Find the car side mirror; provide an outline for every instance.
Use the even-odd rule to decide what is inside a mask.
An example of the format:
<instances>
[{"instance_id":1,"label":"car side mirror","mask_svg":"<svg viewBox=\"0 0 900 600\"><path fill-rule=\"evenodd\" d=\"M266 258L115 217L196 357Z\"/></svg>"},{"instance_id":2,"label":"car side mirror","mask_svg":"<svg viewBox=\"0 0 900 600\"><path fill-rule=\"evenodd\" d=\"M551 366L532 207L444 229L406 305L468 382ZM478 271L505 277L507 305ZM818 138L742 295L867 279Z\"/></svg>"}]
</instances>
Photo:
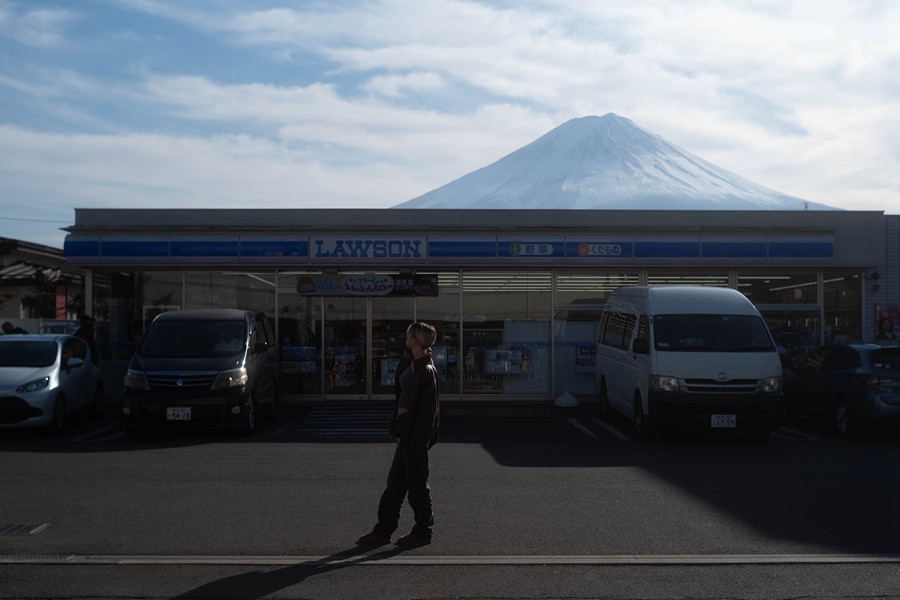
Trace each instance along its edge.
<instances>
[{"instance_id":1,"label":"car side mirror","mask_svg":"<svg viewBox=\"0 0 900 600\"><path fill-rule=\"evenodd\" d=\"M261 342L256 342L253 348L253 353L262 353L268 351L268 344L265 342L259 341Z\"/></svg>"},{"instance_id":2,"label":"car side mirror","mask_svg":"<svg viewBox=\"0 0 900 600\"><path fill-rule=\"evenodd\" d=\"M634 340L632 348L633 353L636 354L649 355L650 353L649 340L643 338L639 338Z\"/></svg>"},{"instance_id":3,"label":"car side mirror","mask_svg":"<svg viewBox=\"0 0 900 600\"><path fill-rule=\"evenodd\" d=\"M65 368L68 371L81 367L84 363L83 359L75 357L71 357L66 361Z\"/></svg>"}]
</instances>

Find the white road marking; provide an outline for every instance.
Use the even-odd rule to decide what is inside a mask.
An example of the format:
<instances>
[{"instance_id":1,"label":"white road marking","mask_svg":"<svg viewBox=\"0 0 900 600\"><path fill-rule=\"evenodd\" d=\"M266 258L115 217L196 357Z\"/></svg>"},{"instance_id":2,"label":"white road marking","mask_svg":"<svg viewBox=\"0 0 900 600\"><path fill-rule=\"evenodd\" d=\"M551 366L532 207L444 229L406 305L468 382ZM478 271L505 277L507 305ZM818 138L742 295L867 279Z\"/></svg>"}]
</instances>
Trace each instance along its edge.
<instances>
[{"instance_id":1,"label":"white road marking","mask_svg":"<svg viewBox=\"0 0 900 600\"><path fill-rule=\"evenodd\" d=\"M592 419L592 421L602 427L613 435L621 441L628 441L630 437L616 428L606 423L599 419Z\"/></svg>"},{"instance_id":2,"label":"white road marking","mask_svg":"<svg viewBox=\"0 0 900 600\"><path fill-rule=\"evenodd\" d=\"M97 430L72 438L72 441L77 442L82 442L89 438L93 436L98 435L114 427L118 427L118 423L113 423L105 426ZM102 440L96 440L99 441L104 441Z\"/></svg>"},{"instance_id":3,"label":"white road marking","mask_svg":"<svg viewBox=\"0 0 900 600\"><path fill-rule=\"evenodd\" d=\"M784 426L782 426L772 431L772 435L773 435L782 439L793 440L807 440L807 441L820 439L818 437Z\"/></svg>"},{"instance_id":4,"label":"white road marking","mask_svg":"<svg viewBox=\"0 0 900 600\"><path fill-rule=\"evenodd\" d=\"M574 418L566 418L567 422L571 424L575 428L581 432L588 437L595 440L599 440L599 438L592 432L580 423Z\"/></svg>"},{"instance_id":5,"label":"white road marking","mask_svg":"<svg viewBox=\"0 0 900 600\"><path fill-rule=\"evenodd\" d=\"M219 556L149 555L0 555L0 564L149 565L307 565L311 566L332 564L365 565L431 565L435 566L454 565L744 565L775 564L825 564L900 563L899 554L720 554L696 555L449 555L396 554L396 547L381 547L362 554L335 557L309 556Z\"/></svg>"}]
</instances>

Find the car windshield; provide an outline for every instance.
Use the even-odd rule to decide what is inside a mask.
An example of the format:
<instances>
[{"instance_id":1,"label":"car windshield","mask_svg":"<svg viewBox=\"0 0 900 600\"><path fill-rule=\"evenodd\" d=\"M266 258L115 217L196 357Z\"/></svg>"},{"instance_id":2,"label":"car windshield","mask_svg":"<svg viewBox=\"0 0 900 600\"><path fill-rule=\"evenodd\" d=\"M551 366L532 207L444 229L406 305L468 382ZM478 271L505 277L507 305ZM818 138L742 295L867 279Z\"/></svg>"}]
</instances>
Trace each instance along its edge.
<instances>
[{"instance_id":1,"label":"car windshield","mask_svg":"<svg viewBox=\"0 0 900 600\"><path fill-rule=\"evenodd\" d=\"M884 369L896 371L900 374L900 347L890 347L872 351L871 356L872 365L876 369Z\"/></svg>"},{"instance_id":2,"label":"car windshield","mask_svg":"<svg viewBox=\"0 0 900 600\"><path fill-rule=\"evenodd\" d=\"M0 367L46 367L54 364L57 356L57 344L53 341L38 341L19 340L0 343Z\"/></svg>"},{"instance_id":3,"label":"car windshield","mask_svg":"<svg viewBox=\"0 0 900 600\"><path fill-rule=\"evenodd\" d=\"M203 357L235 354L243 350L246 333L246 325L244 321L224 320L199 320L195 321L179 320L157 321L151 324L141 344L141 353L146 356L161 357Z\"/></svg>"},{"instance_id":4,"label":"car windshield","mask_svg":"<svg viewBox=\"0 0 900 600\"><path fill-rule=\"evenodd\" d=\"M659 351L690 352L769 352L775 349L765 324L760 317L741 315L714 315L688 314L686 315L660 315L653 318L653 327L655 348Z\"/></svg>"}]
</instances>

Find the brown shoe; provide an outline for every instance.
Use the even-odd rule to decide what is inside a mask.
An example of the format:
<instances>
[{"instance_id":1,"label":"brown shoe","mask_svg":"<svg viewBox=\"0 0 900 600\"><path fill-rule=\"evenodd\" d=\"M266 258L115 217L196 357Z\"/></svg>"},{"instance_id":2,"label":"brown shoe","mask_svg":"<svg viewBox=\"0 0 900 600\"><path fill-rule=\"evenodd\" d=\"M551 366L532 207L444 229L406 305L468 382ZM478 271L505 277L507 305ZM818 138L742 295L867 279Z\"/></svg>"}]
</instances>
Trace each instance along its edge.
<instances>
[{"instance_id":1,"label":"brown shoe","mask_svg":"<svg viewBox=\"0 0 900 600\"><path fill-rule=\"evenodd\" d=\"M366 545L386 545L391 543L390 537L386 537L381 535L375 531L373 531L362 536L357 540L357 544Z\"/></svg>"},{"instance_id":2,"label":"brown shoe","mask_svg":"<svg viewBox=\"0 0 900 600\"><path fill-rule=\"evenodd\" d=\"M403 546L422 546L431 544L431 538L422 537L413 533L410 533L401 537L396 541L396 545Z\"/></svg>"}]
</instances>

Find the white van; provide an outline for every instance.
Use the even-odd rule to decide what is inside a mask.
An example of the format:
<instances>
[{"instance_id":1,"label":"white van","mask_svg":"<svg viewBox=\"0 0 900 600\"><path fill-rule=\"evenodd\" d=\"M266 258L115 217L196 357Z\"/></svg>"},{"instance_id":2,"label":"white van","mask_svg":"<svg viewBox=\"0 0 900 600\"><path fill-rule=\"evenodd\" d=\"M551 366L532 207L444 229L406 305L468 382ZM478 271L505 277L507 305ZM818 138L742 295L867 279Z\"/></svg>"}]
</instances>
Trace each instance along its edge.
<instances>
[{"instance_id":1,"label":"white van","mask_svg":"<svg viewBox=\"0 0 900 600\"><path fill-rule=\"evenodd\" d=\"M637 286L619 288L612 293L601 317L597 349L597 388L602 414L614 410L632 419L638 437L646 438L657 428L704 430L737 429L749 431L754 438L765 439L783 416L782 367L774 342L759 312L744 295L734 289L684 286Z\"/></svg>"}]
</instances>

